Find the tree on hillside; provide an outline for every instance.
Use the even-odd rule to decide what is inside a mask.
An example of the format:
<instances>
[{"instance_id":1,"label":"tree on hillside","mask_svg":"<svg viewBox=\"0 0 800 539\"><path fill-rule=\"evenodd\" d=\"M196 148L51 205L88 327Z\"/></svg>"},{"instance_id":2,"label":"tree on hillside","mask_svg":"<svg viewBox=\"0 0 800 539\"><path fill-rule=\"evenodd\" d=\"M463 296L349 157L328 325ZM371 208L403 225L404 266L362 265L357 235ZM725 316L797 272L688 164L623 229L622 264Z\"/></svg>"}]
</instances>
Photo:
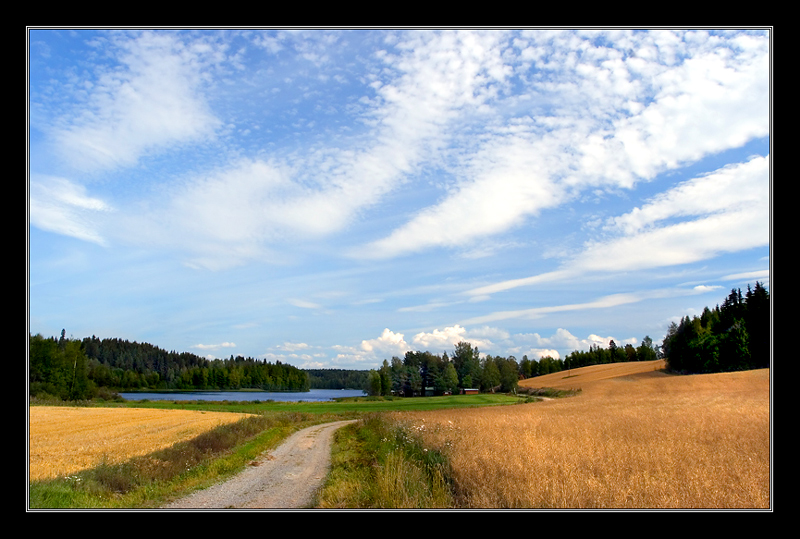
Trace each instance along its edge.
<instances>
[{"instance_id":1,"label":"tree on hillside","mask_svg":"<svg viewBox=\"0 0 800 539\"><path fill-rule=\"evenodd\" d=\"M648 336L645 336L640 345L640 346L636 348L636 359L639 361L649 361L657 359L657 353L653 345L652 339Z\"/></svg>"}]
</instances>

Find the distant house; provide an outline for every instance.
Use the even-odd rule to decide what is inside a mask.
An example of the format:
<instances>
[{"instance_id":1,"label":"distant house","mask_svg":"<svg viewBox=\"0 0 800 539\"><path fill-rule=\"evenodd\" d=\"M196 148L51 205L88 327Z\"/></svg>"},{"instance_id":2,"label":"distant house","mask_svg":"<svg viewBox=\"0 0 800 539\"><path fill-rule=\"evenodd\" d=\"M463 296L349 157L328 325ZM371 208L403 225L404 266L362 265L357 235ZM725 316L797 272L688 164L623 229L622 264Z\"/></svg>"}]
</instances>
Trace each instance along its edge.
<instances>
[{"instance_id":1,"label":"distant house","mask_svg":"<svg viewBox=\"0 0 800 539\"><path fill-rule=\"evenodd\" d=\"M461 390L461 394L477 394L479 393L479 389L475 388L464 388Z\"/></svg>"},{"instance_id":2,"label":"distant house","mask_svg":"<svg viewBox=\"0 0 800 539\"><path fill-rule=\"evenodd\" d=\"M434 394L434 387L425 387L424 390L424 396L433 396Z\"/></svg>"}]
</instances>

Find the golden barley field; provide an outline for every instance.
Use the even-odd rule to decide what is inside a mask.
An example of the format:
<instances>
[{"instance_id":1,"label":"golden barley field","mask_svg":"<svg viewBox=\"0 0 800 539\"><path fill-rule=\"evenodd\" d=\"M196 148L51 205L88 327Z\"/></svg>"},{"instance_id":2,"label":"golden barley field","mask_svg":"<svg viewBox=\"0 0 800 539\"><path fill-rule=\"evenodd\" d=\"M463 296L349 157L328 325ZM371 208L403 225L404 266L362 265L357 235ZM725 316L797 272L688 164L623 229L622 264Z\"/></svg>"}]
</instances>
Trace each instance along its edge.
<instances>
[{"instance_id":1,"label":"golden barley field","mask_svg":"<svg viewBox=\"0 0 800 539\"><path fill-rule=\"evenodd\" d=\"M161 449L192 438L215 427L240 420L248 414L178 410L161 410L125 408L103 408L32 406L29 410L29 480L33 481L65 476L97 465L103 462L117 463Z\"/></svg>"},{"instance_id":2,"label":"golden barley field","mask_svg":"<svg viewBox=\"0 0 800 539\"><path fill-rule=\"evenodd\" d=\"M770 508L770 373L768 369L733 373L686 376L669 375L660 371L630 372L638 366L618 363L620 376L612 376L608 365L572 370L570 379L567 372L526 380L526 385L556 386L582 389L578 396L512 406L394 414L396 418L429 445L446 453L451 460L461 506L476 508L546 508L593 509L597 508L754 509Z\"/></svg>"}]
</instances>

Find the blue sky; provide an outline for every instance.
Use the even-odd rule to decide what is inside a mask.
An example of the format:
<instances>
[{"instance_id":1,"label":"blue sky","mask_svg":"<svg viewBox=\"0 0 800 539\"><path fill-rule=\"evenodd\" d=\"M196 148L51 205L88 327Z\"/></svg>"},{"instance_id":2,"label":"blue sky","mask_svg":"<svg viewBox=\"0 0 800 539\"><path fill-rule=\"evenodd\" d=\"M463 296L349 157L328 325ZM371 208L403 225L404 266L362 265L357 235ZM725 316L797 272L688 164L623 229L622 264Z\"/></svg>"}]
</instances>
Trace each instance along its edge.
<instances>
[{"instance_id":1,"label":"blue sky","mask_svg":"<svg viewBox=\"0 0 800 539\"><path fill-rule=\"evenodd\" d=\"M469 341L485 354L557 358L594 344L637 344L647 335L660 345L670 322L720 303L731 289L760 281L769 287L771 211L770 138L770 35L765 30L488 29L444 30L277 29L29 29L29 331L46 335L116 337L210 357L249 356L310 368L373 368L407 350L451 352L458 341Z\"/></svg>"}]
</instances>

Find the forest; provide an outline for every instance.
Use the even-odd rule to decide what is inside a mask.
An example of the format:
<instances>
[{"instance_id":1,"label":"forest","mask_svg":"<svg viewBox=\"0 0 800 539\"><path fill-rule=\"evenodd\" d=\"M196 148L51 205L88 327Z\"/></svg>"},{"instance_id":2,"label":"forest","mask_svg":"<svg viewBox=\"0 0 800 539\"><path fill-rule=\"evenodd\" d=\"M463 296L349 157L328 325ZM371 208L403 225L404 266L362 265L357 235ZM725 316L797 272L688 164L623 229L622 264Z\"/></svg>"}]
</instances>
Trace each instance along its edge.
<instances>
[{"instance_id":1,"label":"forest","mask_svg":"<svg viewBox=\"0 0 800 539\"><path fill-rule=\"evenodd\" d=\"M563 359L546 356L536 359L484 355L468 342L459 342L451 353L434 354L428 351L409 351L403 356L384 360L380 368L370 370L320 369L303 370L287 364L242 357L212 360L189 353L168 352L150 344L92 337L81 340L67 339L63 330L60 339L31 335L29 343L29 395L45 394L71 400L91 398L106 389L116 391L138 389L224 390L252 388L270 391L307 391L311 389L363 389L370 395L397 395L408 396L453 394L465 389L477 389L484 392L514 392L519 380L568 369L606 363L665 359L669 370L678 373L707 373L770 367L770 296L763 284L757 281L754 288L748 284L744 295L740 289L732 289L721 305L704 309L701 316L685 316L678 322L671 323L660 346L646 335L639 346L619 346L612 340L607 348L595 345L587 351L573 351Z\"/></svg>"},{"instance_id":2,"label":"forest","mask_svg":"<svg viewBox=\"0 0 800 539\"><path fill-rule=\"evenodd\" d=\"M513 355L509 357L482 355L478 348L467 342L459 342L449 356L447 352L439 355L430 352L408 351L403 358L395 357L390 360L384 360L381 368L368 371L366 390L369 395L392 395L409 396L453 394L465 389L477 389L482 392L513 392L518 388L518 380L560 371L569 367L567 362L547 356L531 360L525 354L520 361ZM627 362L626 356L617 354L609 355L606 350L603 355L609 360L614 357ZM648 357L656 352L651 349L651 353L644 356ZM600 348L592 351L600 354Z\"/></svg>"},{"instance_id":3,"label":"forest","mask_svg":"<svg viewBox=\"0 0 800 539\"><path fill-rule=\"evenodd\" d=\"M304 369L309 377L310 389L362 389L366 387L368 376L368 370L335 369Z\"/></svg>"},{"instance_id":4,"label":"forest","mask_svg":"<svg viewBox=\"0 0 800 539\"><path fill-rule=\"evenodd\" d=\"M148 343L140 343L117 339L100 339L94 336L80 340L66 338L63 330L60 338L46 338L39 334L30 336L29 355L29 394L33 396L46 394L68 400L88 399L104 392L142 389L163 390L167 389L198 390L261 389L267 391L308 391L310 378L303 370L280 362L273 363L242 356L210 360L191 353L169 352Z\"/></svg>"}]
</instances>

